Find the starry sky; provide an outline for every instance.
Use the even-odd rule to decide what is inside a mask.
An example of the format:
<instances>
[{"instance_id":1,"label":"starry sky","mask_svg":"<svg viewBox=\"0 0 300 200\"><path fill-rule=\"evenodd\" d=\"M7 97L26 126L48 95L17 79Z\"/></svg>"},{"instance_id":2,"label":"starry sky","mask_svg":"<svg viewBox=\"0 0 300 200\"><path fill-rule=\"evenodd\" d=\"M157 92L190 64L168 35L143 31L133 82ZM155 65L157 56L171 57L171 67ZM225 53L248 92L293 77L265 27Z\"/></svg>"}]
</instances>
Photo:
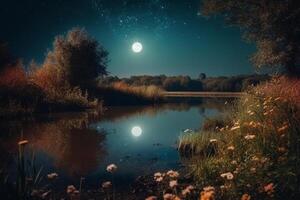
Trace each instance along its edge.
<instances>
[{"instance_id":1,"label":"starry sky","mask_svg":"<svg viewBox=\"0 0 300 200\"><path fill-rule=\"evenodd\" d=\"M6 41L12 51L16 56L21 57L26 64L32 59L42 62L47 52L51 48L55 35L64 34L73 27L83 27L109 51L109 58L108 71L113 75L124 77L147 74L152 75L164 74L169 75L189 75L196 78L201 71L210 76L225 76L254 73L254 69L248 59L255 50L255 46L242 40L240 30L236 27L228 27L220 16L208 18L201 15L201 0L1 0L0 7L0 22L1 26L0 39ZM136 41L143 43L143 51L137 55L131 49L131 44Z\"/></svg>"}]
</instances>

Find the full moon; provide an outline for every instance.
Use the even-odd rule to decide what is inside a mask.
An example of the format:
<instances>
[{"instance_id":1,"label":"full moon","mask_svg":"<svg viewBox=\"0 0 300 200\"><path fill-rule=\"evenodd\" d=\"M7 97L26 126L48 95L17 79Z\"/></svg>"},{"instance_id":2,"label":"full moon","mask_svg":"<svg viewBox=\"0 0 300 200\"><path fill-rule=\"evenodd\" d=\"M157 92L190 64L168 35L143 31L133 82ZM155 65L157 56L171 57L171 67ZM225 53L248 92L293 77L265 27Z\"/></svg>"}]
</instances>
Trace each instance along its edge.
<instances>
[{"instance_id":1,"label":"full moon","mask_svg":"<svg viewBox=\"0 0 300 200\"><path fill-rule=\"evenodd\" d=\"M137 126L136 126L132 128L131 131L132 135L136 137L138 137L142 134L142 130L141 127Z\"/></svg>"},{"instance_id":2,"label":"full moon","mask_svg":"<svg viewBox=\"0 0 300 200\"><path fill-rule=\"evenodd\" d=\"M132 44L132 48L133 52L138 53L140 53L143 49L143 47L141 43L139 42L135 42Z\"/></svg>"}]
</instances>

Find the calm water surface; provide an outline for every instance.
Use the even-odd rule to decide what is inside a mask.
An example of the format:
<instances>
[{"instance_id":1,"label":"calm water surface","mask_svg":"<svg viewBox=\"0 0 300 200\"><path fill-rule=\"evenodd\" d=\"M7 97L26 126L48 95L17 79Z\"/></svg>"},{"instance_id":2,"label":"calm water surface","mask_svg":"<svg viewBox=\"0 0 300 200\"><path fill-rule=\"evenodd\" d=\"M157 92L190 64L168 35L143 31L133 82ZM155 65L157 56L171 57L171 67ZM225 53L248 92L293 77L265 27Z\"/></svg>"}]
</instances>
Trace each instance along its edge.
<instances>
[{"instance_id":1,"label":"calm water surface","mask_svg":"<svg viewBox=\"0 0 300 200\"><path fill-rule=\"evenodd\" d=\"M17 143L22 138L30 141L26 148L26 156L29 160L34 152L36 160L36 166L43 167L43 174L54 172L58 173L60 177L59 184L63 185L74 184L78 185L80 177L85 177L85 185L96 187L105 180L109 180L112 177L106 171L106 166L111 163L115 163L118 167L115 179L118 185L126 187L138 176L152 173L160 170L177 169L181 167L180 158L176 149L176 143L179 135L186 129L199 129L205 118L213 116L223 111L224 107L224 101L211 99L210 100L205 99L194 105L186 104L166 104L158 106L116 107L108 108L103 115L98 115L94 113L72 113L41 116L31 119L1 122L0 151L1 166L9 170L12 181L15 173L16 165L16 158L18 150ZM137 131L132 131L132 127L139 127Z\"/></svg>"}]
</instances>

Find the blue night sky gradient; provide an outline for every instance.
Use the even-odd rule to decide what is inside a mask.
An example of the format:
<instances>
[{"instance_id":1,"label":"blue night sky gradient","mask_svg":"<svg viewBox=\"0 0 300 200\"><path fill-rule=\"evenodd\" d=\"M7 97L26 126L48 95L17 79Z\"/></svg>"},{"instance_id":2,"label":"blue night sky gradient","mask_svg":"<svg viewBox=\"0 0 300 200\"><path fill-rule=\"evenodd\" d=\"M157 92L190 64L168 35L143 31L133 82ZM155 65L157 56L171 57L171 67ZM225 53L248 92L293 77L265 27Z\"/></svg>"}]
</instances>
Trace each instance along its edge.
<instances>
[{"instance_id":1,"label":"blue night sky gradient","mask_svg":"<svg viewBox=\"0 0 300 200\"><path fill-rule=\"evenodd\" d=\"M51 48L55 35L64 34L71 28L76 26L83 27L110 52L108 70L112 75L125 76L148 74L153 75L165 74L170 75L189 75L195 78L201 71L210 76L245 74L255 73L248 58L255 50L255 45L242 41L240 30L235 27L228 27L221 18L214 17L207 19L199 12L201 5L200 0L72 0L9 0L2 0L0 8L0 20L1 26L0 39L6 41L16 56L22 57L26 64L32 59L42 63L46 53ZM132 53L131 46L134 41L142 42L144 48L141 54Z\"/></svg>"}]
</instances>

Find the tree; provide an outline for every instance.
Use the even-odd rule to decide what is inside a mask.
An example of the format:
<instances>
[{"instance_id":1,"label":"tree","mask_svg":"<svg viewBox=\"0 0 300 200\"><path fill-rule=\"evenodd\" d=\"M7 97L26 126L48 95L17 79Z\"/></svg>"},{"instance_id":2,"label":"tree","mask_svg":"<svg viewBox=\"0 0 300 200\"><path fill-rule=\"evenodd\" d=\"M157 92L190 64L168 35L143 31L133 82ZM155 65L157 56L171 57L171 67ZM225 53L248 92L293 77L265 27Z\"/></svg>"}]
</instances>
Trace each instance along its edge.
<instances>
[{"instance_id":1,"label":"tree","mask_svg":"<svg viewBox=\"0 0 300 200\"><path fill-rule=\"evenodd\" d=\"M204 73L200 73L198 78L201 80L207 79L206 78L206 74Z\"/></svg>"},{"instance_id":2,"label":"tree","mask_svg":"<svg viewBox=\"0 0 300 200\"><path fill-rule=\"evenodd\" d=\"M108 53L96 40L90 37L84 29L75 28L68 32L66 36L56 36L53 46L53 50L49 52L42 67L50 68L53 73L52 73L56 78L56 82L66 82L72 86L78 86L82 88L86 88L99 76L108 74L106 70Z\"/></svg>"},{"instance_id":3,"label":"tree","mask_svg":"<svg viewBox=\"0 0 300 200\"><path fill-rule=\"evenodd\" d=\"M224 16L228 23L241 27L247 40L255 42L257 46L257 51L252 58L253 63L258 67L271 66L282 66L289 74L300 75L300 58L300 9L298 0L251 0L247 1L235 0L204 0L203 3L202 13L205 15L220 14Z\"/></svg>"}]
</instances>

